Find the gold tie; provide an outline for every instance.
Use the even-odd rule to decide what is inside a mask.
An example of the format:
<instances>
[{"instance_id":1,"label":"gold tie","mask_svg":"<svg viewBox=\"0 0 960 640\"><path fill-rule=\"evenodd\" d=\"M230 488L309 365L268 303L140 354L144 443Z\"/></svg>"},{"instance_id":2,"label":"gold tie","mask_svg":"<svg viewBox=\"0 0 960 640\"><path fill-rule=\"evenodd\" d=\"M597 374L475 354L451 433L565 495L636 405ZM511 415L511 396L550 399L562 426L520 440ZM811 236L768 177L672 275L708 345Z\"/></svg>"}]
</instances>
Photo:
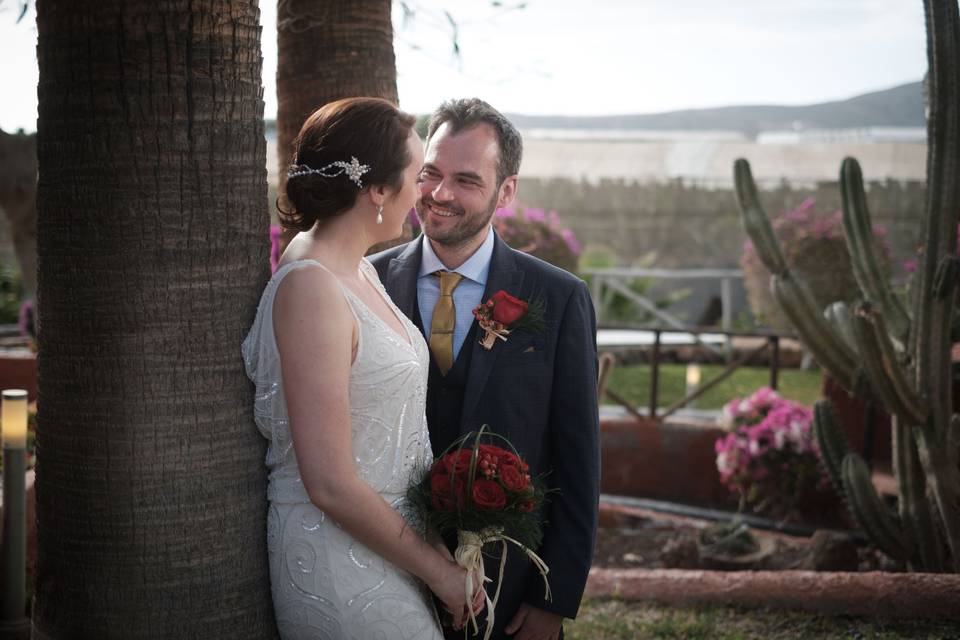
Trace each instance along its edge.
<instances>
[{"instance_id":1,"label":"gold tie","mask_svg":"<svg viewBox=\"0 0 960 640\"><path fill-rule=\"evenodd\" d=\"M455 322L455 307L452 293L463 277L459 273L444 271L439 271L434 273L440 277L440 296L433 311L429 344L432 353L441 373L445 376L453 364L453 337Z\"/></svg>"}]
</instances>

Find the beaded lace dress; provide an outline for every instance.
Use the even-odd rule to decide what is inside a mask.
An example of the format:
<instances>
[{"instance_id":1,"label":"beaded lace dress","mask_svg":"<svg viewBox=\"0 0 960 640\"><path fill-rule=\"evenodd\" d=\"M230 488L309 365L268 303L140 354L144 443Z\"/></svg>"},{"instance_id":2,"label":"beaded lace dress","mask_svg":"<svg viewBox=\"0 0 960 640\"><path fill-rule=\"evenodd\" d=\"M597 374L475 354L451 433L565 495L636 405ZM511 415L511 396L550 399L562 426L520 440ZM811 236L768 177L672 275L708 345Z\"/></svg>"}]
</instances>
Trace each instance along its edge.
<instances>
[{"instance_id":1,"label":"beaded lace dress","mask_svg":"<svg viewBox=\"0 0 960 640\"><path fill-rule=\"evenodd\" d=\"M285 640L442 639L428 590L420 581L369 550L310 502L300 476L290 432L279 357L273 332L272 311L275 294L282 279L294 269L326 267L315 261L302 259L280 267L265 288L253 326L241 347L248 375L255 384L255 422L269 444L266 461L269 471L267 532L272 595L280 636ZM391 303L371 264L363 259L360 271L376 287L403 325L406 335L401 337L342 283L341 288L360 328L357 352L351 369L349 387L353 455L357 475L409 520L404 508L404 493L414 474L429 466L432 456L424 411L429 357L427 347L418 329Z\"/></svg>"}]
</instances>

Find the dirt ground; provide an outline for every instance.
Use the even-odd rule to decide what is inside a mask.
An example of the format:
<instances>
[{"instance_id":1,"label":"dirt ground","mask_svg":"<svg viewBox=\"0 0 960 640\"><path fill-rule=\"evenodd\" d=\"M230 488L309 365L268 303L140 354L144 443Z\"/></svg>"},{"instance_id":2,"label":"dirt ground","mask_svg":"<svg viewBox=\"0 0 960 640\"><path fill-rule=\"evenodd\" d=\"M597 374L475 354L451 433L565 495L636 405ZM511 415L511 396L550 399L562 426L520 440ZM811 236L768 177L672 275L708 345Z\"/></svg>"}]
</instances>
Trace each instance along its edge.
<instances>
[{"instance_id":1,"label":"dirt ground","mask_svg":"<svg viewBox=\"0 0 960 640\"><path fill-rule=\"evenodd\" d=\"M651 513L648 517L631 517L614 525L599 528L595 553L594 566L606 568L683 569L753 569L776 570L796 569L864 571L875 570L896 571L898 567L893 566L868 546L841 535L837 538L830 535L818 535L814 538L799 537L755 529L750 531L769 553L758 559L740 566L734 562L728 564L718 563L714 559L702 557L697 544L697 536L713 522L704 520Z\"/></svg>"}]
</instances>

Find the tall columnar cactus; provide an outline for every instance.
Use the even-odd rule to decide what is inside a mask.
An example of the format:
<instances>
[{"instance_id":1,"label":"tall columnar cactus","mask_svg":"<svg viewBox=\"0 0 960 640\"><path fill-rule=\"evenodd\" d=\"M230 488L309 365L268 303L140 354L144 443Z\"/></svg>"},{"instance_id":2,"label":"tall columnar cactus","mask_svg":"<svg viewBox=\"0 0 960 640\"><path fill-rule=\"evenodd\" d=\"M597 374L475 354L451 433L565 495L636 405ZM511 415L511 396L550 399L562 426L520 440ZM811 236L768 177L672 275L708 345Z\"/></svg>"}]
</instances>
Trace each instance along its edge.
<instances>
[{"instance_id":1,"label":"tall columnar cactus","mask_svg":"<svg viewBox=\"0 0 960 640\"><path fill-rule=\"evenodd\" d=\"M759 201L747 160L736 160L734 167L737 196L746 230L770 273L772 293L817 361L852 393L881 402L893 417L894 471L899 489L898 514L889 512L875 490L863 458L848 450L829 400L816 403L814 426L825 466L837 488L841 490L859 526L883 552L918 570L960 572L960 414L953 414L950 362L950 329L960 264L957 258L957 228L960 211L960 18L956 1L925 0L930 88L928 132L927 202L920 232L922 251L910 309L896 296L879 265L859 164L851 157L842 161L840 176L845 237L862 300L852 308L840 301L821 311L808 288L789 269Z\"/></svg>"}]
</instances>

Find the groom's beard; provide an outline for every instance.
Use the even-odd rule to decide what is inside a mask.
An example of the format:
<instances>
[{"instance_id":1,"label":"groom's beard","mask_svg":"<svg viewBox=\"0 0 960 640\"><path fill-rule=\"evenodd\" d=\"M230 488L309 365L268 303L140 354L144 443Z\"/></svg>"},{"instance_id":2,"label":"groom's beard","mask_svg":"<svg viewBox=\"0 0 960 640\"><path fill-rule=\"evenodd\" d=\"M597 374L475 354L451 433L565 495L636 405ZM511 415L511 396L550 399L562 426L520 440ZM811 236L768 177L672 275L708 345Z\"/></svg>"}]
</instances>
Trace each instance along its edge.
<instances>
[{"instance_id":1,"label":"groom's beard","mask_svg":"<svg viewBox=\"0 0 960 640\"><path fill-rule=\"evenodd\" d=\"M453 249L467 244L480 234L485 232L496 209L499 193L499 188L483 211L469 212L455 203L443 204L437 202L428 195L422 196L415 205L416 211L425 235L433 242L439 245ZM432 221L432 216L436 215L427 210L431 206L447 210L456 214L454 218L445 220L449 223L455 220L455 224L435 225Z\"/></svg>"}]
</instances>

